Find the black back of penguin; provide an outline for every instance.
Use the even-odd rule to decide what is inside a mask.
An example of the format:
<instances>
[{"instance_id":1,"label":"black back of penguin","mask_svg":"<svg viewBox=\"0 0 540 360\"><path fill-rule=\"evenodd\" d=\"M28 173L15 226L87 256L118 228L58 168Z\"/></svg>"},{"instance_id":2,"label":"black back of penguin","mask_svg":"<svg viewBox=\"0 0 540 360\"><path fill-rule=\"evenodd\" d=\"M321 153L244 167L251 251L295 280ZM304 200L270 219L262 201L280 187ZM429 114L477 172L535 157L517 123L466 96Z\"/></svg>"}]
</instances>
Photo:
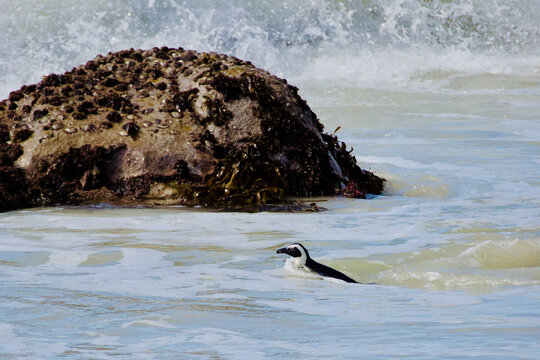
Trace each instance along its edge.
<instances>
[{"instance_id":1,"label":"black back of penguin","mask_svg":"<svg viewBox=\"0 0 540 360\"><path fill-rule=\"evenodd\" d=\"M306 262L306 266L311 270L317 273L322 276L336 278L345 281L349 283L360 283L342 273L330 267L323 264L319 263L308 257L308 261Z\"/></svg>"}]
</instances>

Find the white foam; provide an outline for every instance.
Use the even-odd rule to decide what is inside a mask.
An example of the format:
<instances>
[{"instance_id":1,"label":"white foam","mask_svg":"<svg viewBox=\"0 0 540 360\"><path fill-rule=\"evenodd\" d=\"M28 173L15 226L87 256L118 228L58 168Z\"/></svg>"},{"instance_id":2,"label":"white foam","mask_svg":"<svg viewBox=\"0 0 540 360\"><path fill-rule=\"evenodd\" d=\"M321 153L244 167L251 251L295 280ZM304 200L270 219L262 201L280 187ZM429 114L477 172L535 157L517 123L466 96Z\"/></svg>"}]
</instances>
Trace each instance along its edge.
<instances>
[{"instance_id":1,"label":"white foam","mask_svg":"<svg viewBox=\"0 0 540 360\"><path fill-rule=\"evenodd\" d=\"M49 255L49 264L53 266L68 267L73 267L78 266L82 263L88 259L89 252L67 251L57 250Z\"/></svg>"},{"instance_id":2,"label":"white foam","mask_svg":"<svg viewBox=\"0 0 540 360\"><path fill-rule=\"evenodd\" d=\"M314 279L322 279L322 277L312 272L306 271L304 270L299 268L295 263L293 258L288 258L285 262L284 269L288 272L292 274L297 277L309 278Z\"/></svg>"},{"instance_id":3,"label":"white foam","mask_svg":"<svg viewBox=\"0 0 540 360\"><path fill-rule=\"evenodd\" d=\"M146 326L163 328L168 329L177 329L177 327L169 323L166 318L161 317L157 320L153 319L141 319L125 323L121 325L122 328L126 328L136 326Z\"/></svg>"}]
</instances>

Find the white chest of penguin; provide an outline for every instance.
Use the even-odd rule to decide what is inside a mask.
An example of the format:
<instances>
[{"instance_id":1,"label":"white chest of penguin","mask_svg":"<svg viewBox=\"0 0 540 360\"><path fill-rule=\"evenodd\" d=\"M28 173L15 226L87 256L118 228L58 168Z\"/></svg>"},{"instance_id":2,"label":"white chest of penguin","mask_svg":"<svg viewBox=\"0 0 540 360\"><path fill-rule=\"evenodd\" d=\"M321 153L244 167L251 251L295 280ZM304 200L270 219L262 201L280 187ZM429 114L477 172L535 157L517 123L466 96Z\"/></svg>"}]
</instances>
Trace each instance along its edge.
<instances>
[{"instance_id":1,"label":"white chest of penguin","mask_svg":"<svg viewBox=\"0 0 540 360\"><path fill-rule=\"evenodd\" d=\"M306 272L312 274L319 275L311 269L305 265L305 259L298 257L300 258L295 258L287 259L287 263L288 262L295 268L301 271Z\"/></svg>"}]
</instances>

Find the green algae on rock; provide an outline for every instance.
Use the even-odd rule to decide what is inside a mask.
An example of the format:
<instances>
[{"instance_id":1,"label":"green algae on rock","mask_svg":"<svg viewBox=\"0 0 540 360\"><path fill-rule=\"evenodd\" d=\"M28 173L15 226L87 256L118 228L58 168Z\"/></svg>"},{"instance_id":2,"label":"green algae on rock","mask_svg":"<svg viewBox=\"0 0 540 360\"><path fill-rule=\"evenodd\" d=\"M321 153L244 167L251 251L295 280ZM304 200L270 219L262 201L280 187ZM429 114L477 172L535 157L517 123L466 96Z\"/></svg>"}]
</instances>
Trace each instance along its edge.
<instances>
[{"instance_id":1,"label":"green algae on rock","mask_svg":"<svg viewBox=\"0 0 540 360\"><path fill-rule=\"evenodd\" d=\"M44 77L40 83L22 87L0 103L0 211L39 206L93 204L97 203L158 205L177 204L232 208L256 208L268 204L284 204L291 198L339 194L356 197L382 193L384 180L358 167L355 159L335 135L324 134L322 125L292 85L247 62L225 55L162 47L149 50L127 50L100 56L62 75L52 74Z\"/></svg>"}]
</instances>

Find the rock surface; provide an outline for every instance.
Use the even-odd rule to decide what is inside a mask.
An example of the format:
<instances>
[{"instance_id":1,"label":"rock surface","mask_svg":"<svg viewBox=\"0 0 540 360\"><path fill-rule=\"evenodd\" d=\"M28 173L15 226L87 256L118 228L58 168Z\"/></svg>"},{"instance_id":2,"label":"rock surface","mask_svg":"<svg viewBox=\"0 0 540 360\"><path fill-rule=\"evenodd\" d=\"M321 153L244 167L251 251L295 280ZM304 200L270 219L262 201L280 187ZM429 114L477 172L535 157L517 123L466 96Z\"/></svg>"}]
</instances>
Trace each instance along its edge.
<instances>
[{"instance_id":1,"label":"rock surface","mask_svg":"<svg viewBox=\"0 0 540 360\"><path fill-rule=\"evenodd\" d=\"M342 194L362 198L366 193L381 194L384 180L358 167L355 160L335 136L322 133L323 127L293 86L266 72L236 58L213 53L199 53L181 49L155 48L151 50L128 50L101 56L62 75L50 74L34 85L24 86L0 103L0 211L29 207L102 203L125 205L179 204L224 207L259 206L270 203L282 203L290 197Z\"/></svg>"}]
</instances>

